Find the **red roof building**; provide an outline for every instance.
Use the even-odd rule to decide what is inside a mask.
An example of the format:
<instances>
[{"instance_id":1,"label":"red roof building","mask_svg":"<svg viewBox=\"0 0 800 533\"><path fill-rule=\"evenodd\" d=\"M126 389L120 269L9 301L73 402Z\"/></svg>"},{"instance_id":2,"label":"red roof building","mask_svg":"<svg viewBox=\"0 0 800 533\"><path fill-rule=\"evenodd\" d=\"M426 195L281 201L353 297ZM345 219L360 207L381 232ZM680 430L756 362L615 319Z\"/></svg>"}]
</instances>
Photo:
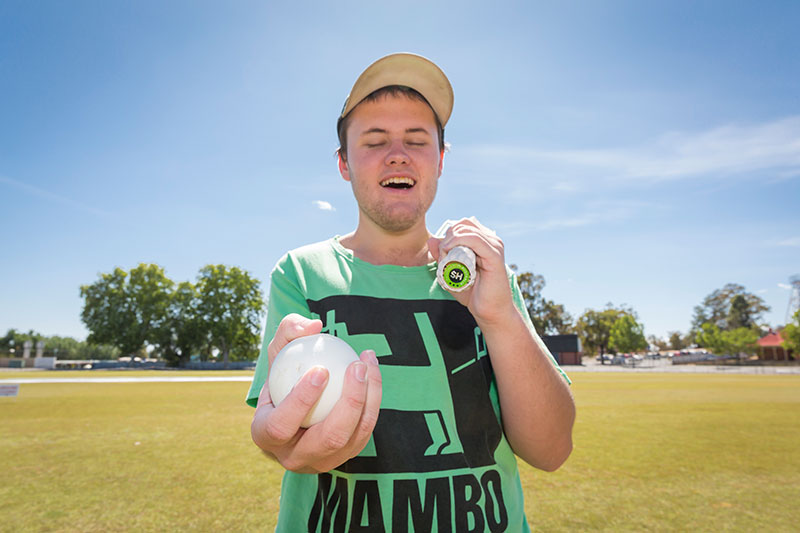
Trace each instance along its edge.
<instances>
[{"instance_id":1,"label":"red roof building","mask_svg":"<svg viewBox=\"0 0 800 533\"><path fill-rule=\"evenodd\" d=\"M783 345L783 341L780 331L772 331L771 329L769 333L757 341L759 348L759 359L766 361L785 361L796 360L791 350L787 350Z\"/></svg>"}]
</instances>

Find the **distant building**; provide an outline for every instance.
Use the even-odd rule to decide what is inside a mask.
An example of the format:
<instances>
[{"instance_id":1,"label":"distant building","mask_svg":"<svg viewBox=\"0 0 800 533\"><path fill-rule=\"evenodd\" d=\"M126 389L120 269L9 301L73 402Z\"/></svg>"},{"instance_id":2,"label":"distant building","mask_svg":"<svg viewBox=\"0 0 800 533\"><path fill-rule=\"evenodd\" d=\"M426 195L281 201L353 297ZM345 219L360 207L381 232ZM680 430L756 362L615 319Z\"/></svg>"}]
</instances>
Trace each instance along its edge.
<instances>
[{"instance_id":1,"label":"distant building","mask_svg":"<svg viewBox=\"0 0 800 533\"><path fill-rule=\"evenodd\" d=\"M542 336L542 340L555 358L559 365L578 365L582 364L583 351L579 337L574 334L568 334L566 335L560 335Z\"/></svg>"},{"instance_id":2,"label":"distant building","mask_svg":"<svg viewBox=\"0 0 800 533\"><path fill-rule=\"evenodd\" d=\"M770 330L769 333L757 341L758 345L758 359L765 361L794 361L795 357L791 349L787 350L783 345L784 340L781 335L781 331L776 331Z\"/></svg>"}]
</instances>

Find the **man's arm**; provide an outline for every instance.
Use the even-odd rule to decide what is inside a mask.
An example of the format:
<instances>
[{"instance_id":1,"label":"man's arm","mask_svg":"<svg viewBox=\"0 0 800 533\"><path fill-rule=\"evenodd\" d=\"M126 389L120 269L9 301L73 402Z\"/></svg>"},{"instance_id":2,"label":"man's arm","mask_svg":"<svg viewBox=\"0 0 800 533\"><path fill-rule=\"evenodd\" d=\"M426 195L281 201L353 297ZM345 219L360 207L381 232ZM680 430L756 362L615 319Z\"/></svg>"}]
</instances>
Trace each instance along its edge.
<instances>
[{"instance_id":1,"label":"man's arm","mask_svg":"<svg viewBox=\"0 0 800 533\"><path fill-rule=\"evenodd\" d=\"M434 257L438 257L458 245L469 246L477 255L478 277L474 285L467 290L453 295L458 301L468 307L484 335L489 351L498 387L503 425L506 436L515 453L529 464L547 471L554 471L567 459L572 449L572 428L575 416L574 402L567 383L555 368L538 336L530 329L514 304L506 272L503 243L494 233L474 221L465 219L451 228L443 240L431 239L428 244Z\"/></svg>"},{"instance_id":2,"label":"man's arm","mask_svg":"<svg viewBox=\"0 0 800 533\"><path fill-rule=\"evenodd\" d=\"M564 463L572 451L572 428L575 416L574 402L567 383L554 366L549 357L526 324L516 307L512 307L507 316L496 323L477 321L487 343L498 386L504 430L515 453L529 464L546 471L554 471Z\"/></svg>"}]
</instances>

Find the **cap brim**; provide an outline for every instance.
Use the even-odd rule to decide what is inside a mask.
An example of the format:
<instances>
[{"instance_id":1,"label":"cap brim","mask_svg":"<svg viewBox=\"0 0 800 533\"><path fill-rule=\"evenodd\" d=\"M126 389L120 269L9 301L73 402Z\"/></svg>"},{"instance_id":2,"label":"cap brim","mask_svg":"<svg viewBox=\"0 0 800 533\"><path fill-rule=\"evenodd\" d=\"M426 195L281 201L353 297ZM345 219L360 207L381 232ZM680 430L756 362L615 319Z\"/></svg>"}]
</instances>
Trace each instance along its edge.
<instances>
[{"instance_id":1,"label":"cap brim","mask_svg":"<svg viewBox=\"0 0 800 533\"><path fill-rule=\"evenodd\" d=\"M370 65L357 79L346 101L340 116L344 117L363 100L373 92L384 87L395 85L410 87L418 92L429 102L443 128L448 121L452 112L454 97L452 88L448 79L442 70L430 60L419 55L407 53L398 53L381 58Z\"/></svg>"}]
</instances>

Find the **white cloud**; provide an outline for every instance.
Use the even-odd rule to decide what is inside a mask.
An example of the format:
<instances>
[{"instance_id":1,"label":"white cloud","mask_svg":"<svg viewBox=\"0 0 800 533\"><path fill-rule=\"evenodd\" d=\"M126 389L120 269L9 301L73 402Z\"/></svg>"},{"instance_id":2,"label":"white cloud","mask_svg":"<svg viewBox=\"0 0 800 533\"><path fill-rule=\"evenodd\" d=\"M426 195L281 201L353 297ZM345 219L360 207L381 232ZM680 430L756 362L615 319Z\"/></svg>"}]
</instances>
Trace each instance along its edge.
<instances>
[{"instance_id":1,"label":"white cloud","mask_svg":"<svg viewBox=\"0 0 800 533\"><path fill-rule=\"evenodd\" d=\"M317 208L323 211L335 211L335 209L332 205L332 204L326 201L320 200L316 200L312 202Z\"/></svg>"},{"instance_id":2,"label":"white cloud","mask_svg":"<svg viewBox=\"0 0 800 533\"><path fill-rule=\"evenodd\" d=\"M566 192L576 189L576 183L589 187L621 181L652 182L702 177L717 178L745 175L768 171L776 177L787 179L800 175L800 116L792 116L770 122L751 125L726 125L700 132L673 132L636 146L601 149L579 149L545 150L530 146L484 145L463 148L466 157L478 165L495 170L493 174L530 180L527 187L538 188L547 183L550 189Z\"/></svg>"},{"instance_id":3,"label":"white cloud","mask_svg":"<svg viewBox=\"0 0 800 533\"><path fill-rule=\"evenodd\" d=\"M778 283L777 286L782 289L789 290L793 289L791 285L782 283Z\"/></svg>"},{"instance_id":4,"label":"white cloud","mask_svg":"<svg viewBox=\"0 0 800 533\"><path fill-rule=\"evenodd\" d=\"M519 235L534 231L549 231L576 228L600 224L617 223L636 217L645 209L654 209L652 205L646 202L618 200L595 200L587 203L578 208L571 215L566 216L557 209L545 210L535 219L516 220L512 222L500 223L497 229L505 235Z\"/></svg>"},{"instance_id":5,"label":"white cloud","mask_svg":"<svg viewBox=\"0 0 800 533\"><path fill-rule=\"evenodd\" d=\"M792 247L800 247L800 237L795 237L779 240L770 241L771 246Z\"/></svg>"}]
</instances>

